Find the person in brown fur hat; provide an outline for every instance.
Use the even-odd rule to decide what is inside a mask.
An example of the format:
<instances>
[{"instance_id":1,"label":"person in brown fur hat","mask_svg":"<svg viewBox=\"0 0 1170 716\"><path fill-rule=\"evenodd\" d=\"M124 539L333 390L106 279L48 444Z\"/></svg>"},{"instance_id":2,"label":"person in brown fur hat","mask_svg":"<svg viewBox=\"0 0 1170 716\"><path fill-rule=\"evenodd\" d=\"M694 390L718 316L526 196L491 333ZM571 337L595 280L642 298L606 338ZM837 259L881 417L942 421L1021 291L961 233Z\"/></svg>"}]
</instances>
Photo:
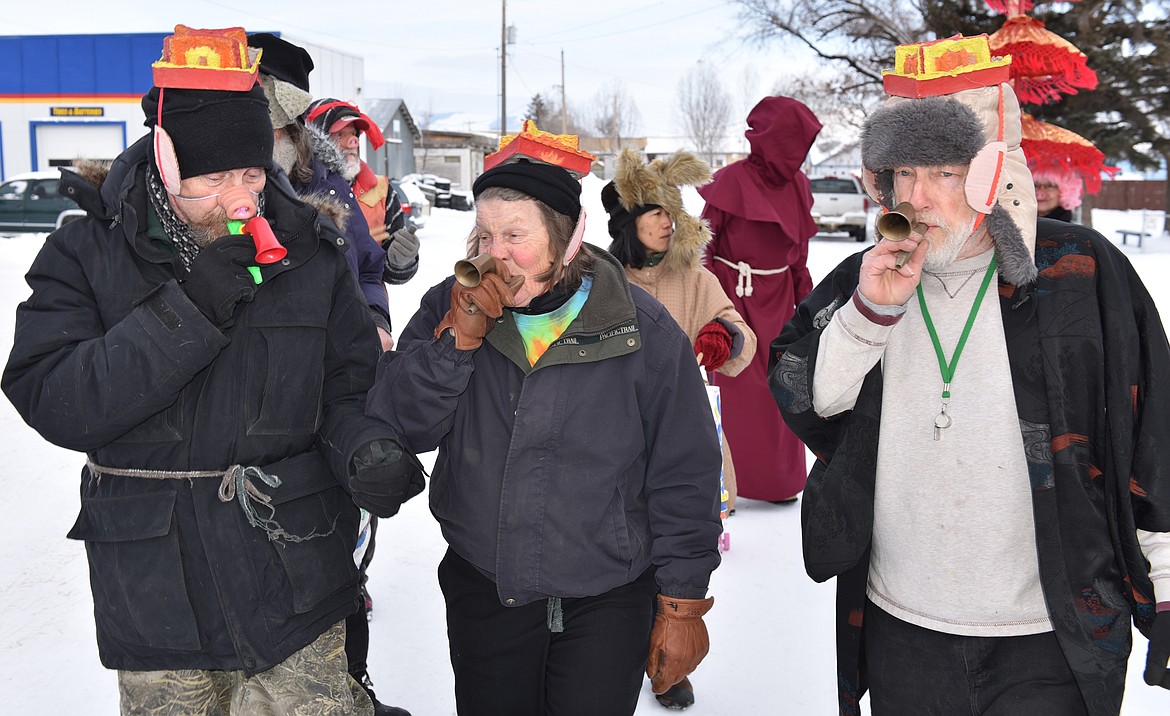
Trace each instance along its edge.
<instances>
[{"instance_id":1,"label":"person in brown fur hat","mask_svg":"<svg viewBox=\"0 0 1170 716\"><path fill-rule=\"evenodd\" d=\"M706 223L686 212L679 187L701 185L710 180L710 166L687 151L647 163L638 151L628 148L620 154L614 179L602 188L601 198L609 217L608 228L613 241L608 250L624 265L628 279L661 302L691 340L700 365L707 370L733 376L743 370L755 354L756 336L730 302L715 276L700 264L700 254L712 237ZM665 707L683 709L694 703L693 687L687 677L656 698ZM734 510L735 480L730 451L723 440L724 484L729 493L728 508Z\"/></svg>"}]
</instances>

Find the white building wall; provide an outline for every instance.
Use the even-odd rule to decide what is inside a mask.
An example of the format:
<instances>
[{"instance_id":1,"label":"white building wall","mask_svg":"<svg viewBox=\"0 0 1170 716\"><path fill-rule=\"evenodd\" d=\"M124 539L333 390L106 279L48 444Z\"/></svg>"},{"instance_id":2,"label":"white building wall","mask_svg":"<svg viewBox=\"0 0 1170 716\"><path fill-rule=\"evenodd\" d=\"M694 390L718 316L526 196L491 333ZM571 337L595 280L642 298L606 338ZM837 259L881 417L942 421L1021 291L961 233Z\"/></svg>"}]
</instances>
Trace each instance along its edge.
<instances>
[{"instance_id":1,"label":"white building wall","mask_svg":"<svg viewBox=\"0 0 1170 716\"><path fill-rule=\"evenodd\" d=\"M314 61L314 70L309 74L310 92L314 99L329 97L356 104L360 107L365 94L364 79L364 59L360 56L347 53L328 47L309 42L284 32L283 38L307 50Z\"/></svg>"},{"instance_id":2,"label":"white building wall","mask_svg":"<svg viewBox=\"0 0 1170 716\"><path fill-rule=\"evenodd\" d=\"M96 102L90 99L54 98L50 101L0 101L0 138L3 150L0 178L29 171L49 169L56 162L72 162L79 158L112 159L146 132L143 122L143 114L137 99L131 100ZM84 111L101 110L102 116L84 117L78 116L70 117L54 116L53 108L79 108Z\"/></svg>"}]
</instances>

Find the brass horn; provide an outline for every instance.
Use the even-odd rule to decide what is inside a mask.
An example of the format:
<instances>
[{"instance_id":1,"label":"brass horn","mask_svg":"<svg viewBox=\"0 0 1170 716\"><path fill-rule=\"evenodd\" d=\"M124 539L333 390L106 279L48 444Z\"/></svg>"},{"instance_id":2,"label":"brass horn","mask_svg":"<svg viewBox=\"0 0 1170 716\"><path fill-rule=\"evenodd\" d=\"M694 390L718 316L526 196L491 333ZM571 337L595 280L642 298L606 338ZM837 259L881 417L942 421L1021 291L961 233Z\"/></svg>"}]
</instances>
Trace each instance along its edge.
<instances>
[{"instance_id":1,"label":"brass horn","mask_svg":"<svg viewBox=\"0 0 1170 716\"><path fill-rule=\"evenodd\" d=\"M454 266L454 274L457 281L465 287L472 288L477 287L486 273L497 273L514 294L524 283L524 276L511 276L503 264L487 253L482 253L470 259L462 259L457 261Z\"/></svg>"},{"instance_id":2,"label":"brass horn","mask_svg":"<svg viewBox=\"0 0 1170 716\"><path fill-rule=\"evenodd\" d=\"M926 224L916 221L916 213L914 207L908 202L901 202L892 210L878 217L876 221L876 228L880 235L892 241L902 241L915 232L923 235L927 229ZM900 251L896 259L896 266L899 268L903 266L910 256L910 252Z\"/></svg>"}]
</instances>

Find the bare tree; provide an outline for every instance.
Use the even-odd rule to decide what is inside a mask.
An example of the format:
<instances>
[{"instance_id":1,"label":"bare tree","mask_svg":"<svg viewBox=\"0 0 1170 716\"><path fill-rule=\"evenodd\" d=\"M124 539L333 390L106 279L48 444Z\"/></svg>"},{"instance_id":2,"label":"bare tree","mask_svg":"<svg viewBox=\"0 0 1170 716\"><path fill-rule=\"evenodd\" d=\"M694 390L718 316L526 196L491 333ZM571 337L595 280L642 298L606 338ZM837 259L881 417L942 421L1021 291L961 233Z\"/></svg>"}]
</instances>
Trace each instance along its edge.
<instances>
[{"instance_id":1,"label":"bare tree","mask_svg":"<svg viewBox=\"0 0 1170 716\"><path fill-rule=\"evenodd\" d=\"M617 79L603 87L594 97L590 124L597 137L606 139L608 152L616 154L621 149L623 140L634 137L641 123L640 113L633 99L625 88L624 83Z\"/></svg>"},{"instance_id":2,"label":"bare tree","mask_svg":"<svg viewBox=\"0 0 1170 716\"><path fill-rule=\"evenodd\" d=\"M581 136L591 136L592 133L587 122L582 119L580 113L571 102L566 102L565 114L565 133ZM546 99L550 126L541 128L550 131L561 132L562 109L559 103L554 99Z\"/></svg>"},{"instance_id":3,"label":"bare tree","mask_svg":"<svg viewBox=\"0 0 1170 716\"><path fill-rule=\"evenodd\" d=\"M724 88L717 73L711 66L700 62L696 67L679 81L677 89L678 109L682 127L695 146L697 153L709 163L713 165L715 151L722 142L731 118L731 98Z\"/></svg>"}]
</instances>

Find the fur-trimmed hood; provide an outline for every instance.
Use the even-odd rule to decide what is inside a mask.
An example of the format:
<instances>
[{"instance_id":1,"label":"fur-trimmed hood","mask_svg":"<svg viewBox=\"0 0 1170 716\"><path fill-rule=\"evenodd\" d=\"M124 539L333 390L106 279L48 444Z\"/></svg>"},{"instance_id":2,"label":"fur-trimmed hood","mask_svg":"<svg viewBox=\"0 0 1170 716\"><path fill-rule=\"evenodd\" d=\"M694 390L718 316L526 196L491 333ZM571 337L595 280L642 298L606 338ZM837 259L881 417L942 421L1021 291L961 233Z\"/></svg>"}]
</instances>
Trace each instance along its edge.
<instances>
[{"instance_id":1,"label":"fur-trimmed hood","mask_svg":"<svg viewBox=\"0 0 1170 716\"><path fill-rule=\"evenodd\" d=\"M617 204L603 196L607 211L613 216L620 211L635 213L640 207L655 206L663 208L674 222L674 230L663 263L670 268L680 270L691 270L699 268L702 250L712 239L708 223L686 212L679 186L702 186L711 180L711 171L709 165L690 152L682 151L646 164L642 152L626 147L618 157L613 182L618 200Z\"/></svg>"},{"instance_id":2,"label":"fur-trimmed hood","mask_svg":"<svg viewBox=\"0 0 1170 716\"><path fill-rule=\"evenodd\" d=\"M985 215L984 224L994 241L1001 278L1014 286L1033 282L1037 275L1034 256L1037 212L1032 178L1021 147L1021 110L1013 90L1007 83L965 90L948 95L911 98L892 96L866 119L861 138L863 183L869 196L890 210L897 202L893 194L893 169L899 166L937 166L949 164L968 164L967 199L971 206Z\"/></svg>"},{"instance_id":3,"label":"fur-trimmed hood","mask_svg":"<svg viewBox=\"0 0 1170 716\"><path fill-rule=\"evenodd\" d=\"M346 164L344 155L326 131L312 123L305 123L303 126L309 137L309 141L315 158L323 164L327 170L343 176Z\"/></svg>"}]
</instances>

